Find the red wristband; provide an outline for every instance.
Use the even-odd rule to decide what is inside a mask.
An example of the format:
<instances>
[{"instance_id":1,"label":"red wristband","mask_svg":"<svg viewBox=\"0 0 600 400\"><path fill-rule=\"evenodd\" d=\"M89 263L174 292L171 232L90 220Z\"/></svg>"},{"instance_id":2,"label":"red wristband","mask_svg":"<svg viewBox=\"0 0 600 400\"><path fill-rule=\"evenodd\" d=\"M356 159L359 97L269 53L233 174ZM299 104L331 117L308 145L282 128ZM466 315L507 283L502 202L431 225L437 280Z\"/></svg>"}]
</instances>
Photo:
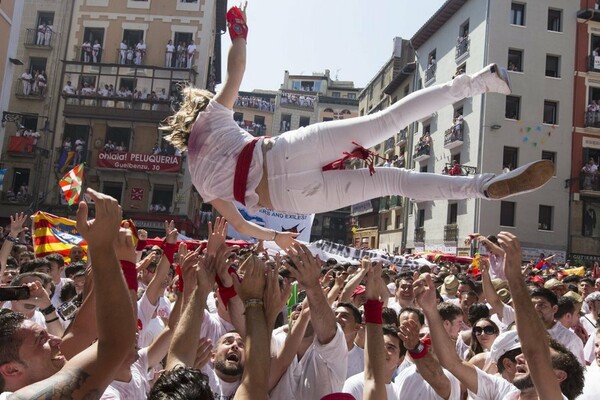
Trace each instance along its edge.
<instances>
[{"instance_id":1,"label":"red wristband","mask_svg":"<svg viewBox=\"0 0 600 400\"><path fill-rule=\"evenodd\" d=\"M136 268L136 264L132 262L121 260L120 263L127 286L129 289L137 292L138 286L137 273Z\"/></svg>"},{"instance_id":2,"label":"red wristband","mask_svg":"<svg viewBox=\"0 0 600 400\"><path fill-rule=\"evenodd\" d=\"M179 292L183 292L184 288L184 281L182 272L181 268L179 264L176 264L175 269L176 275L178 276L177 289Z\"/></svg>"},{"instance_id":3,"label":"red wristband","mask_svg":"<svg viewBox=\"0 0 600 400\"><path fill-rule=\"evenodd\" d=\"M409 350L409 354L410 354L412 359L415 360L425 357L428 353L428 351L429 345L426 343L421 341L420 344L423 346L421 350L417 352L414 352Z\"/></svg>"},{"instance_id":4,"label":"red wristband","mask_svg":"<svg viewBox=\"0 0 600 400\"><path fill-rule=\"evenodd\" d=\"M136 251L140 251L144 250L147 244L147 241L145 240L138 240L137 246L136 247Z\"/></svg>"},{"instance_id":5,"label":"red wristband","mask_svg":"<svg viewBox=\"0 0 600 400\"><path fill-rule=\"evenodd\" d=\"M174 256L174 255L178 248L178 245L175 243L168 243L164 242L162 247L163 249L164 254L168 260L170 264L173 264Z\"/></svg>"},{"instance_id":6,"label":"red wristband","mask_svg":"<svg viewBox=\"0 0 600 400\"><path fill-rule=\"evenodd\" d=\"M364 317L366 323L370 323L382 325L383 321L382 314L383 306L383 302L372 299L368 299L364 305Z\"/></svg>"},{"instance_id":7,"label":"red wristband","mask_svg":"<svg viewBox=\"0 0 600 400\"><path fill-rule=\"evenodd\" d=\"M241 37L247 40L248 28L241 11L239 8L234 6L229 9L226 16L228 26L228 30L232 41L237 38Z\"/></svg>"},{"instance_id":8,"label":"red wristband","mask_svg":"<svg viewBox=\"0 0 600 400\"><path fill-rule=\"evenodd\" d=\"M225 309L228 309L228 304L231 299L237 295L237 293L233 285L230 287L219 287L218 290L219 295L225 307Z\"/></svg>"}]
</instances>

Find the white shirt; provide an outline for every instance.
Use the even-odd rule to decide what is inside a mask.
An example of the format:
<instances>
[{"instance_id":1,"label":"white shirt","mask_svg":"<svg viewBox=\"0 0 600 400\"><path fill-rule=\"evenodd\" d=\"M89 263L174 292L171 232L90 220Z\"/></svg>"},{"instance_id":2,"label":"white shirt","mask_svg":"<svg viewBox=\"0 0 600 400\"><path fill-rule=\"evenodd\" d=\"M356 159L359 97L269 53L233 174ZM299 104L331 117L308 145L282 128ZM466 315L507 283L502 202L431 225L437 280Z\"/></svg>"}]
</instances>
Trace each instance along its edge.
<instances>
[{"instance_id":1,"label":"white shirt","mask_svg":"<svg viewBox=\"0 0 600 400\"><path fill-rule=\"evenodd\" d=\"M58 308L62 303L60 300L60 294L63 287L67 282L71 282L71 279L65 278L60 278L60 282L59 283L55 285L55 291L53 296L51 300L52 305L56 308Z\"/></svg>"},{"instance_id":2,"label":"white shirt","mask_svg":"<svg viewBox=\"0 0 600 400\"><path fill-rule=\"evenodd\" d=\"M418 371L415 364L403 370L395 379L393 384L394 392L396 393L397 399L409 399L430 400L438 400L442 399L422 376ZM444 370L443 370L444 373L450 381L451 391L448 400L460 400L461 396L460 381L449 372Z\"/></svg>"},{"instance_id":3,"label":"white shirt","mask_svg":"<svg viewBox=\"0 0 600 400\"><path fill-rule=\"evenodd\" d=\"M241 379L232 383L226 382L219 378L214 370L210 369L207 374L209 379L209 385L213 393L214 400L233 400L235 393L237 389L241 383ZM203 372L206 372L206 369L203 369Z\"/></svg>"},{"instance_id":4,"label":"white shirt","mask_svg":"<svg viewBox=\"0 0 600 400\"><path fill-rule=\"evenodd\" d=\"M64 92L67 94L71 94L71 95L75 94L75 90L74 86L70 85L65 85L63 89L63 93Z\"/></svg>"},{"instance_id":5,"label":"white shirt","mask_svg":"<svg viewBox=\"0 0 600 400\"><path fill-rule=\"evenodd\" d=\"M557 341L562 344L576 356L580 363L584 366L586 365L584 355L583 348L583 344L580 338L574 333L570 330L563 326L560 322L556 322L552 328L547 330L551 337Z\"/></svg>"},{"instance_id":6,"label":"white shirt","mask_svg":"<svg viewBox=\"0 0 600 400\"><path fill-rule=\"evenodd\" d=\"M195 44L191 44L187 46L187 51L188 55L193 55L196 50L196 46Z\"/></svg>"},{"instance_id":7,"label":"white shirt","mask_svg":"<svg viewBox=\"0 0 600 400\"><path fill-rule=\"evenodd\" d=\"M595 400L600 399L600 367L597 361L594 361L591 365L587 367L584 374L585 384L583 389L583 393L576 400Z\"/></svg>"},{"instance_id":8,"label":"white shirt","mask_svg":"<svg viewBox=\"0 0 600 400\"><path fill-rule=\"evenodd\" d=\"M167 44L166 47L166 51L172 53L174 52L175 48L175 46L171 44Z\"/></svg>"},{"instance_id":9,"label":"white shirt","mask_svg":"<svg viewBox=\"0 0 600 400\"><path fill-rule=\"evenodd\" d=\"M330 343L323 345L319 343L316 334L312 344L300 360L295 357L275 388L270 393L270 399L301 400L314 400L319 399L328 394L341 391L345 381L345 375L347 370L348 352L343 332L338 324L336 334ZM277 353L283 344L280 340L271 341L279 347L275 349ZM280 339L283 335L274 337Z\"/></svg>"},{"instance_id":10,"label":"white shirt","mask_svg":"<svg viewBox=\"0 0 600 400\"><path fill-rule=\"evenodd\" d=\"M470 391L468 392L474 400L501 400L518 399L520 392L515 386L501 377L488 374L476 367L478 382L478 390L477 394Z\"/></svg>"},{"instance_id":11,"label":"white shirt","mask_svg":"<svg viewBox=\"0 0 600 400\"><path fill-rule=\"evenodd\" d=\"M355 344L353 348L348 352L348 363L347 368L346 379L352 376L363 372L364 368L364 350Z\"/></svg>"},{"instance_id":12,"label":"white shirt","mask_svg":"<svg viewBox=\"0 0 600 400\"><path fill-rule=\"evenodd\" d=\"M364 378L364 374L365 373L361 372L350 377L346 380L343 387L342 392L352 394L356 400L363 400L363 392L365 379ZM398 398L391 383L386 384L387 400L393 400L398 399Z\"/></svg>"},{"instance_id":13,"label":"white shirt","mask_svg":"<svg viewBox=\"0 0 600 400\"><path fill-rule=\"evenodd\" d=\"M148 364L148 348L143 348L138 353L139 359L130 366L132 377L129 382L113 381L107 388L101 398L101 400L116 399L122 399L126 400L133 399L145 399L150 390L150 386L147 378Z\"/></svg>"},{"instance_id":14,"label":"white shirt","mask_svg":"<svg viewBox=\"0 0 600 400\"><path fill-rule=\"evenodd\" d=\"M211 313L204 309L204 314L201 326L199 338L208 338L212 340L213 345L216 345L218 339L226 333L230 331L235 329L233 325L223 319L216 313Z\"/></svg>"}]
</instances>

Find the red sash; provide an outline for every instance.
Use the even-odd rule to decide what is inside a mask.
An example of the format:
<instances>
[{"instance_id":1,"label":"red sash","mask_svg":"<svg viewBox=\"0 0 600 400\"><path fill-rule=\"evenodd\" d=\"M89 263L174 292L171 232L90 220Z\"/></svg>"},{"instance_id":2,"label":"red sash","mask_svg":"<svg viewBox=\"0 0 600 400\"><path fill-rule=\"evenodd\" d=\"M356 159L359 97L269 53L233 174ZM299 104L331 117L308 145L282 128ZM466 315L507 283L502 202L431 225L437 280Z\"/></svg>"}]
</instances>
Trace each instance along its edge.
<instances>
[{"instance_id":1,"label":"red sash","mask_svg":"<svg viewBox=\"0 0 600 400\"><path fill-rule=\"evenodd\" d=\"M257 137L246 144L240 153L237 160L233 186L233 191L234 199L244 205L245 205L245 192L246 192L248 176L253 154L253 152L257 142L264 137Z\"/></svg>"}]
</instances>

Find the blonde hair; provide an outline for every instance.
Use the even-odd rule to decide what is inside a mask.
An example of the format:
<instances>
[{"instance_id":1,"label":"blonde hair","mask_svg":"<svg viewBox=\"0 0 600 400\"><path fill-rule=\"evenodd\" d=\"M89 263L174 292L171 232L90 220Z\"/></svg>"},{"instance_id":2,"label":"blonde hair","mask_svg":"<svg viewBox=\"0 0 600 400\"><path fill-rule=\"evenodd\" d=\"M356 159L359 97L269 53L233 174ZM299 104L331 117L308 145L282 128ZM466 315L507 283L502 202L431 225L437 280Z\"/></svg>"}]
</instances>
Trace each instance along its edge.
<instances>
[{"instance_id":1,"label":"blonde hair","mask_svg":"<svg viewBox=\"0 0 600 400\"><path fill-rule=\"evenodd\" d=\"M188 140L194 123L199 113L205 109L210 101L215 95L207 90L195 88L190 85L182 89L182 93L184 98L180 108L175 114L166 119L166 123L158 127L162 131L171 132L164 138L174 146L181 151L186 151L188 146Z\"/></svg>"}]
</instances>

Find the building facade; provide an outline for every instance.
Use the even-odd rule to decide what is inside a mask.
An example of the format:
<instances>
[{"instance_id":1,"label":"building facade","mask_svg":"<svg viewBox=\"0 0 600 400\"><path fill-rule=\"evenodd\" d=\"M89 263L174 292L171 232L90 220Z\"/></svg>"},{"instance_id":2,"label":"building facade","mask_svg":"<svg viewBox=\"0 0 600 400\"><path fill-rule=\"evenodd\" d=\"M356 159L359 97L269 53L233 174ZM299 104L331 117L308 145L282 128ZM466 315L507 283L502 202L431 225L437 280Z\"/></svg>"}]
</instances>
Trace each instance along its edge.
<instances>
[{"instance_id":1,"label":"building facade","mask_svg":"<svg viewBox=\"0 0 600 400\"><path fill-rule=\"evenodd\" d=\"M210 206L204 205L193 187L183 156L165 142L158 128L161 122L176 109L181 98L181 89L189 84L210 90L220 81L220 36L225 30L226 2L205 0L171 2L167 5L157 1L78 0L70 3L73 8L70 13L55 12L54 25L61 29L60 46L65 50L54 56L53 50L35 48L36 52L47 51L56 58L47 60L48 88L52 90L52 105L58 109L48 114L53 123L40 147L37 142L29 145L33 152L44 151L49 155L44 168L34 168L41 178L37 190L42 196L39 201L47 209L59 215L72 214L74 210L67 206L57 184L59 179L72 167L82 162L86 163L84 185L101 191L119 199L126 217L133 219L137 226L157 235L164 234L163 222L166 218L174 219L182 233L192 236L200 236L202 213L210 213ZM38 12L37 21L49 20L49 15ZM44 104L50 96L41 96L39 103ZM19 87L16 83L15 92L19 97Z\"/></svg>"},{"instance_id":2,"label":"building facade","mask_svg":"<svg viewBox=\"0 0 600 400\"><path fill-rule=\"evenodd\" d=\"M555 177L539 190L502 201L476 200L413 202L408 209L407 247L417 250L439 250L453 252L460 248L466 235L475 232L487 235L496 234L501 230L513 232L521 238L525 259L538 258L540 253L555 254L555 262L565 261L567 249L568 191L563 183L570 177L571 164L570 159L573 88L574 48L576 21L568 16L575 15L579 5L574 2L542 1L496 2L492 1L450 0L411 38L417 54L417 87L425 87L446 82L459 73L474 73L493 62L509 67L513 93L509 96L491 93L464 99L442 109L418 123L418 130L409 138L413 168L423 172L446 173L454 160L459 164L463 175L483 172L500 173L539 159L551 159L555 164ZM433 143L428 146L424 145L426 132L430 134Z\"/></svg>"}]
</instances>

